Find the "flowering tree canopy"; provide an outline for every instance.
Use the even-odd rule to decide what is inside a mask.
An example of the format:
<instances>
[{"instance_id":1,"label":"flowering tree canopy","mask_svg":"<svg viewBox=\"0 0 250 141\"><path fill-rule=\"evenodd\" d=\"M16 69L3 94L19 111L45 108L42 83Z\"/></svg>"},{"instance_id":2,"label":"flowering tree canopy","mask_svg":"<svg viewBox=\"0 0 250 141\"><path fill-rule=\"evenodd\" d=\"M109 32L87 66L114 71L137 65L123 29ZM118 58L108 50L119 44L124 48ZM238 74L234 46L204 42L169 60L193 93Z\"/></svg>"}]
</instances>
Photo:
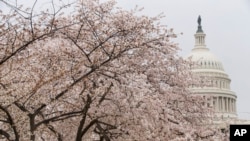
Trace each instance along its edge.
<instances>
[{"instance_id":1,"label":"flowering tree canopy","mask_svg":"<svg viewBox=\"0 0 250 141\"><path fill-rule=\"evenodd\" d=\"M115 1L101 2L94 0L80 0L76 2L67 4L61 1L57 4L51 3L53 8L39 12L34 10L35 3L32 8L24 9L23 7L13 6L4 0L0 1L13 9L9 14L0 13L0 133L2 139L11 141L36 140L64 141L74 140L78 141L85 140L91 140L95 137L102 141L121 140L159 140L184 140L206 136L211 133L201 133L203 128L202 123L207 111L202 105L203 99L192 95L188 88L194 81L190 69L191 64L177 55L178 47L170 40L174 35L171 30L158 23L162 16L152 17L136 15L139 10L135 9L128 11L115 7Z\"/></svg>"}]
</instances>

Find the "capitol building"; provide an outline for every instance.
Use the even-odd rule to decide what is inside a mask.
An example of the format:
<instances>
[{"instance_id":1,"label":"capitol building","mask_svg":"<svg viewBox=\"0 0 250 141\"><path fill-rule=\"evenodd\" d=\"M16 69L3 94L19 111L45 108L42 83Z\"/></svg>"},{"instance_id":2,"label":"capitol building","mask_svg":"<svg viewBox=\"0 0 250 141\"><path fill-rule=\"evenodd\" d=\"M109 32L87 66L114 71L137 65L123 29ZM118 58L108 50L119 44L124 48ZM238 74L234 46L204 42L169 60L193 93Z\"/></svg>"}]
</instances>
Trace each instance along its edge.
<instances>
[{"instance_id":1,"label":"capitol building","mask_svg":"<svg viewBox=\"0 0 250 141\"><path fill-rule=\"evenodd\" d=\"M206 99L206 106L213 109L213 113L212 118L213 119L212 124L221 129L227 129L230 124L250 124L250 120L239 119L237 116L237 95L230 88L231 79L225 71L223 67L222 63L209 49L206 45L205 40L206 35L203 30L201 24L201 19L199 15L198 22L198 29L194 35L195 39L195 43L194 47L191 52L187 57L195 64L192 69L195 75L198 75L201 79L201 83L204 83L204 86L200 87L201 86L193 86L190 88L193 93L201 96Z\"/></svg>"},{"instance_id":2,"label":"capitol building","mask_svg":"<svg viewBox=\"0 0 250 141\"><path fill-rule=\"evenodd\" d=\"M192 87L191 89L194 94L200 95L206 98L207 104L206 102L207 107L213 108L213 109L215 113L214 117L220 119L230 118L231 119L236 119L237 117L236 104L237 97L235 93L230 89L230 84L231 80L227 73L225 72L222 64L220 60L206 47L205 40L206 35L203 30L201 24L201 19L199 15L198 22L198 28L194 36L195 38L195 43L194 47L191 52L188 56L195 64L195 65L192 69L193 72L198 75L205 80L207 84L203 87Z\"/></svg>"}]
</instances>

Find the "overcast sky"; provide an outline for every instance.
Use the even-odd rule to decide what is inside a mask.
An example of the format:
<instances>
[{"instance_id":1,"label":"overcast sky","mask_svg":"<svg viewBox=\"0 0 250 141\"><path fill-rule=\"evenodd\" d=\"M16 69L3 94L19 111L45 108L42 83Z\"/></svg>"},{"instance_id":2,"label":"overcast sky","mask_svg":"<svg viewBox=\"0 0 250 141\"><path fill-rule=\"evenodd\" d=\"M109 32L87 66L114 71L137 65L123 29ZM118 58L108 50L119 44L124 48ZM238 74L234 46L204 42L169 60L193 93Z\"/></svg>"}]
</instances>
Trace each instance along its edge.
<instances>
[{"instance_id":1,"label":"overcast sky","mask_svg":"<svg viewBox=\"0 0 250 141\"><path fill-rule=\"evenodd\" d=\"M117 4L118 6L128 10L133 8L137 5L140 7L144 7L143 14L151 16L155 16L163 12L166 17L161 22L170 28L174 28L175 33L183 33L183 35L177 36L179 37L173 41L178 42L181 49L180 55L185 56L189 54L194 46L194 35L197 29L197 16L201 14L203 31L206 33L206 44L210 51L216 55L221 61L223 63L224 69L231 79L231 90L237 93L237 110L239 118L246 119L250 119L250 95L249 91L250 87L250 25L250 0L117 0ZM19 0L24 2L28 3L26 0ZM33 1L34 0L30 0L29 4Z\"/></svg>"}]
</instances>

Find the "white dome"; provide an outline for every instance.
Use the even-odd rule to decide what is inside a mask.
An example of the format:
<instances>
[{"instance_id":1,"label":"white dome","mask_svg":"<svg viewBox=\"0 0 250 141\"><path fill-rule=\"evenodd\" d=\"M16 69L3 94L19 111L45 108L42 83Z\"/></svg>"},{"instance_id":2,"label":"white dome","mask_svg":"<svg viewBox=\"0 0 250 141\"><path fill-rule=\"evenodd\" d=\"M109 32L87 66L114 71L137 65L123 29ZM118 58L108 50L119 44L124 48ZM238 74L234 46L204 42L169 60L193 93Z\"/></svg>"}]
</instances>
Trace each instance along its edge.
<instances>
[{"instance_id":1,"label":"white dome","mask_svg":"<svg viewBox=\"0 0 250 141\"><path fill-rule=\"evenodd\" d=\"M187 56L187 58L191 58L192 61L196 63L196 65L194 69L214 69L220 71L224 71L223 66L222 64L216 56L210 52L208 48L202 47L204 48L194 48L191 53Z\"/></svg>"}]
</instances>

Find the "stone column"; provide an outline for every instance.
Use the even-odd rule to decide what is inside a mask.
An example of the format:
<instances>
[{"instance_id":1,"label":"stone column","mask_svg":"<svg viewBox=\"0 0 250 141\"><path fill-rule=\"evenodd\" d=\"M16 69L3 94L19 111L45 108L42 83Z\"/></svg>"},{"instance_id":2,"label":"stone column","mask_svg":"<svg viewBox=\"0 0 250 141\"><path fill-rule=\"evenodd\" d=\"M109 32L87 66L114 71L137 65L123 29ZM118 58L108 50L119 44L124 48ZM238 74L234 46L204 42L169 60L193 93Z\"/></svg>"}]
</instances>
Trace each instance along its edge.
<instances>
[{"instance_id":1,"label":"stone column","mask_svg":"<svg viewBox=\"0 0 250 141\"><path fill-rule=\"evenodd\" d=\"M236 112L236 101L234 99L234 112Z\"/></svg>"},{"instance_id":2,"label":"stone column","mask_svg":"<svg viewBox=\"0 0 250 141\"><path fill-rule=\"evenodd\" d=\"M218 95L218 110L219 112L221 108L220 103L220 97Z\"/></svg>"},{"instance_id":3,"label":"stone column","mask_svg":"<svg viewBox=\"0 0 250 141\"><path fill-rule=\"evenodd\" d=\"M227 97L224 98L225 102L225 112L228 112L228 104Z\"/></svg>"},{"instance_id":4,"label":"stone column","mask_svg":"<svg viewBox=\"0 0 250 141\"><path fill-rule=\"evenodd\" d=\"M217 95L216 100L216 110L218 113L219 109L219 97Z\"/></svg>"},{"instance_id":5,"label":"stone column","mask_svg":"<svg viewBox=\"0 0 250 141\"><path fill-rule=\"evenodd\" d=\"M222 107L223 109L222 102L222 97L219 98L220 104L220 112L222 112Z\"/></svg>"},{"instance_id":6,"label":"stone column","mask_svg":"<svg viewBox=\"0 0 250 141\"><path fill-rule=\"evenodd\" d=\"M224 97L221 97L222 101L222 112L226 111L225 110Z\"/></svg>"},{"instance_id":7,"label":"stone column","mask_svg":"<svg viewBox=\"0 0 250 141\"><path fill-rule=\"evenodd\" d=\"M234 99L234 112L236 112L236 101Z\"/></svg>"},{"instance_id":8,"label":"stone column","mask_svg":"<svg viewBox=\"0 0 250 141\"><path fill-rule=\"evenodd\" d=\"M233 113L235 109L234 103L234 99L233 98L232 104L233 108Z\"/></svg>"},{"instance_id":9,"label":"stone column","mask_svg":"<svg viewBox=\"0 0 250 141\"><path fill-rule=\"evenodd\" d=\"M231 99L231 112L233 112L233 99Z\"/></svg>"},{"instance_id":10,"label":"stone column","mask_svg":"<svg viewBox=\"0 0 250 141\"><path fill-rule=\"evenodd\" d=\"M227 108L227 99L228 98L224 97L225 105L225 111L226 113L228 109Z\"/></svg>"}]
</instances>

